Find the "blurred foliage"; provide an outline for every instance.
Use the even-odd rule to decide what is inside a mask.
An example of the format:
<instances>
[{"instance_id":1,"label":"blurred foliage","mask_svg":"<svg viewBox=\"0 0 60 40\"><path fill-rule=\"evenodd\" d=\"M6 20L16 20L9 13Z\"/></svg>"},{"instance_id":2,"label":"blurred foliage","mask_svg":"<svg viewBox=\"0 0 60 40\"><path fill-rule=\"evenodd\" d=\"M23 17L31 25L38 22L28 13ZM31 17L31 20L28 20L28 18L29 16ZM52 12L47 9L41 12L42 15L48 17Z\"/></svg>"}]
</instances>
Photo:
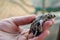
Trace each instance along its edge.
<instances>
[{"instance_id":1,"label":"blurred foliage","mask_svg":"<svg viewBox=\"0 0 60 40\"><path fill-rule=\"evenodd\" d=\"M50 12L56 12L60 11L60 7L53 7L55 8L50 7L45 9L47 10L45 11Z\"/></svg>"}]
</instances>

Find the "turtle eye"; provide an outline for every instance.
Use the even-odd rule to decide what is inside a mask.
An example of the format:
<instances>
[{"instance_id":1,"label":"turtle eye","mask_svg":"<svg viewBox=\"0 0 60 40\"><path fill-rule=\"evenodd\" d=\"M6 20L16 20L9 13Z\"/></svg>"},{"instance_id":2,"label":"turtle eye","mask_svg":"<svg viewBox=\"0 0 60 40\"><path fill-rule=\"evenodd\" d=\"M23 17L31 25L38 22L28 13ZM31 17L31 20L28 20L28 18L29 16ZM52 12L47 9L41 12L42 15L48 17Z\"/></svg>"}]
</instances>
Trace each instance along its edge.
<instances>
[{"instance_id":1,"label":"turtle eye","mask_svg":"<svg viewBox=\"0 0 60 40\"><path fill-rule=\"evenodd\" d=\"M51 15L51 18L57 17L55 15Z\"/></svg>"}]
</instances>

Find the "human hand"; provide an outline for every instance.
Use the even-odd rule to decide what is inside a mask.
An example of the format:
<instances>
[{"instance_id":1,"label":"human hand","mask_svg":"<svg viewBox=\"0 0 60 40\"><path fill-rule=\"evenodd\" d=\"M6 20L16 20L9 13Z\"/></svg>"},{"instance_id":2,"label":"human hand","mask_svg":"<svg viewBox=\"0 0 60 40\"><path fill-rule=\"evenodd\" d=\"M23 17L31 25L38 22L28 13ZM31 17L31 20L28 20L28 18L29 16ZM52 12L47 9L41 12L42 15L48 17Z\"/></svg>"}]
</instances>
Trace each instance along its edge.
<instances>
[{"instance_id":1,"label":"human hand","mask_svg":"<svg viewBox=\"0 0 60 40\"><path fill-rule=\"evenodd\" d=\"M17 40L18 39L18 40L26 40L26 37L24 35L19 36L19 34L21 34L24 30L21 30L19 27L19 26L24 25L31 23L35 19L36 16L12 17L13 18L5 19L0 21L0 30L2 31L9 34L17 34L17 36L14 36L15 38L14 40ZM35 37L28 40L43 40L49 34L48 28L54 23L54 20L52 19L51 20L47 21L44 23L43 28L44 29L44 32L37 37ZM3 38L4 40L8 38L5 38L5 39ZM5 34L2 34L5 35ZM12 35L11 35L12 36ZM9 36L8 36L9 37ZM18 37L17 36L18 36ZM12 37L13 38L13 37ZM17 38L16 38L17 37ZM10 40L11 40L11 39Z\"/></svg>"}]
</instances>

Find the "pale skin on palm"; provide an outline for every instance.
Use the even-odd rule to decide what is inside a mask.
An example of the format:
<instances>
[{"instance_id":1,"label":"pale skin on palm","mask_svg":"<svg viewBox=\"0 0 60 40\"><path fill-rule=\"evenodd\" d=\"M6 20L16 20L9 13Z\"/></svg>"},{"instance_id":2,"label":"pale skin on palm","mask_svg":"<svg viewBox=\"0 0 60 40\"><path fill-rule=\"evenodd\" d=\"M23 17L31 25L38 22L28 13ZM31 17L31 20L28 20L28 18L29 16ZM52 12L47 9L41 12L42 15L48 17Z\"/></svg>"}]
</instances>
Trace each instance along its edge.
<instances>
[{"instance_id":1,"label":"pale skin on palm","mask_svg":"<svg viewBox=\"0 0 60 40\"><path fill-rule=\"evenodd\" d=\"M14 35L14 34L17 34L16 36L10 37L13 38L14 40L26 40L26 36L29 30L28 31L26 30L27 32L24 31L23 29L19 28L19 25L21 27L21 25L26 25L26 24L30 24L36 17L35 15L32 15L32 16L22 16L22 17L20 16L20 17L12 17L12 18L5 19L0 21L0 29L2 32L8 33L8 34L13 34ZM54 20L53 19L50 20L45 22L43 26L43 29L44 31L42 32L42 34L39 35L40 36L34 37L34 38L31 38L27 40L44 40L45 37L47 37L49 35L50 32L48 31L49 27L54 24ZM31 37L32 35L31 33L29 37ZM23 34L23 35L19 36L20 34ZM24 35L23 33L25 33ZM5 34L2 34L5 35ZM14 38L15 37L15 39ZM1 37L1 36L0 36ZM8 36L9 37L9 36ZM17 36L18 36L18 37ZM3 38L3 37L2 38ZM17 37L17 38L16 38ZM6 39L6 38L5 38ZM10 39L11 40L11 39Z\"/></svg>"}]
</instances>

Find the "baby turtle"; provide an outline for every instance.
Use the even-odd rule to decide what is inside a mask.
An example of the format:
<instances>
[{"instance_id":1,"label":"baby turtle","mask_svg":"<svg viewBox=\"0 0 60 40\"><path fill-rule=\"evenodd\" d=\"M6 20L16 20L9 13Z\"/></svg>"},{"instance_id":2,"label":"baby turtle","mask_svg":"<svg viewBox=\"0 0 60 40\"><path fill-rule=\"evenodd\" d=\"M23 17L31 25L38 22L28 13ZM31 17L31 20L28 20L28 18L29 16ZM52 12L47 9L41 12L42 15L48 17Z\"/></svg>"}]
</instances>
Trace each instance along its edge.
<instances>
[{"instance_id":1,"label":"baby turtle","mask_svg":"<svg viewBox=\"0 0 60 40\"><path fill-rule=\"evenodd\" d=\"M33 33L33 35L34 37L40 35L41 34L43 30L42 27L44 22L53 18L55 18L55 15L53 14L44 14L42 15L37 17L32 23L30 29L29 34L32 33Z\"/></svg>"}]
</instances>

